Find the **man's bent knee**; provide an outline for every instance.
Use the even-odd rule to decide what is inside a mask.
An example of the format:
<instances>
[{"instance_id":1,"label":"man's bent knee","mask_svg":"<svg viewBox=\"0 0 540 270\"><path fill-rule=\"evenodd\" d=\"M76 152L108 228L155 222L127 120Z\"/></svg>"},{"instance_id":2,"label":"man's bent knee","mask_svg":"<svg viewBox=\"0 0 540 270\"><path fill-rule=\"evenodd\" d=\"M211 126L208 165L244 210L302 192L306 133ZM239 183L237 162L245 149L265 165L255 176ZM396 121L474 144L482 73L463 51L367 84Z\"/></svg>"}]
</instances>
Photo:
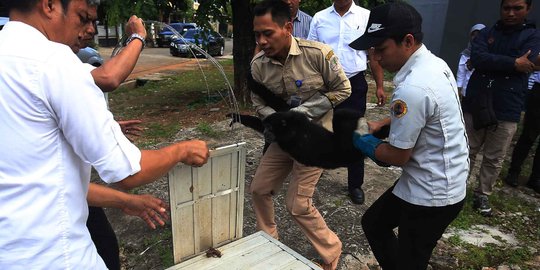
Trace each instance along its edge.
<instances>
[{"instance_id":1,"label":"man's bent knee","mask_svg":"<svg viewBox=\"0 0 540 270\"><path fill-rule=\"evenodd\" d=\"M293 200L289 202L290 201L287 201L286 206L287 210L291 215L296 216L300 216L309 214L311 212L312 204L312 198L310 197L297 194Z\"/></svg>"}]
</instances>

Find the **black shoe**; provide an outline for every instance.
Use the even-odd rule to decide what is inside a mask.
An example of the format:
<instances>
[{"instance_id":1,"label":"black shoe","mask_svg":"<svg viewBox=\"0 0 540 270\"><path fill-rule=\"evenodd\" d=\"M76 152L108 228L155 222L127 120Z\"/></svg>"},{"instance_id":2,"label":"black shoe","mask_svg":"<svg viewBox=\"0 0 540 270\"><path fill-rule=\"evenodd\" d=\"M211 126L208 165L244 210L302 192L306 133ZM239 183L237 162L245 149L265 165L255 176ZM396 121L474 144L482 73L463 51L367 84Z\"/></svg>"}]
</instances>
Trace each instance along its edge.
<instances>
[{"instance_id":1,"label":"black shoe","mask_svg":"<svg viewBox=\"0 0 540 270\"><path fill-rule=\"evenodd\" d=\"M516 187L520 184L518 183L519 175L521 173L513 171L515 172L510 171L507 176L504 180L504 182L510 186L515 187Z\"/></svg>"},{"instance_id":2,"label":"black shoe","mask_svg":"<svg viewBox=\"0 0 540 270\"><path fill-rule=\"evenodd\" d=\"M351 201L355 204L363 204L365 200L365 198L363 190L360 188L354 188L349 190L349 195L351 199Z\"/></svg>"},{"instance_id":3,"label":"black shoe","mask_svg":"<svg viewBox=\"0 0 540 270\"><path fill-rule=\"evenodd\" d=\"M483 194L474 194L473 201L473 208L478 210L478 211L481 215L485 217L489 217L492 216L492 210L489 203L488 196Z\"/></svg>"},{"instance_id":4,"label":"black shoe","mask_svg":"<svg viewBox=\"0 0 540 270\"><path fill-rule=\"evenodd\" d=\"M530 179L527 183L527 187L531 188L532 189L537 193L540 193L540 180L536 179Z\"/></svg>"}]
</instances>

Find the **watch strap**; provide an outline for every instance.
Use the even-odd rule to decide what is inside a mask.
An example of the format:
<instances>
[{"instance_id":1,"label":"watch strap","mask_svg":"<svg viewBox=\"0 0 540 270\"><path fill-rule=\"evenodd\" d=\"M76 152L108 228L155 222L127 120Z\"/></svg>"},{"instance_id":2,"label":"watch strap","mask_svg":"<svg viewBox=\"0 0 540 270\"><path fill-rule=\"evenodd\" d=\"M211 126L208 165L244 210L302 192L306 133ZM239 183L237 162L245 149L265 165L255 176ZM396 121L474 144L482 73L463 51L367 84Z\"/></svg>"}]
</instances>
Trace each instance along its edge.
<instances>
[{"instance_id":1,"label":"watch strap","mask_svg":"<svg viewBox=\"0 0 540 270\"><path fill-rule=\"evenodd\" d=\"M126 44L126 45L128 44L135 39L137 39L141 41L143 46L142 45L141 51L143 50L146 44L145 39L140 35L136 33L134 33L127 39Z\"/></svg>"}]
</instances>

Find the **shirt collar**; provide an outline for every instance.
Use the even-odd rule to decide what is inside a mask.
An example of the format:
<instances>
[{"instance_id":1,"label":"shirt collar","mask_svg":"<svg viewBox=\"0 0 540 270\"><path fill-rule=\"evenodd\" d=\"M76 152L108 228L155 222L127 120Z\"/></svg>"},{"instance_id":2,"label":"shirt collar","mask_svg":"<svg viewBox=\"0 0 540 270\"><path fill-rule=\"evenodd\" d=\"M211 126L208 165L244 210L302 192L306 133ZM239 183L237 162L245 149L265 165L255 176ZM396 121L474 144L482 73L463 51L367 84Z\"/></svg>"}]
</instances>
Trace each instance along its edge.
<instances>
[{"instance_id":1,"label":"shirt collar","mask_svg":"<svg viewBox=\"0 0 540 270\"><path fill-rule=\"evenodd\" d=\"M291 40L291 45L289 53L289 55L297 55L301 54L301 50L300 49L297 41L295 37L292 37Z\"/></svg>"},{"instance_id":2,"label":"shirt collar","mask_svg":"<svg viewBox=\"0 0 540 270\"><path fill-rule=\"evenodd\" d=\"M357 10L355 9L356 5L353 1L349 9L343 16L347 15L349 12L355 14ZM331 12L333 12L337 14L338 16L339 14L336 10L334 6L334 4L332 4L332 7Z\"/></svg>"},{"instance_id":3,"label":"shirt collar","mask_svg":"<svg viewBox=\"0 0 540 270\"><path fill-rule=\"evenodd\" d=\"M13 28L15 32L27 32L23 35L33 35L40 38L41 39L51 41L47 39L45 35L34 27L20 21L9 21L4 25L3 30L9 29Z\"/></svg>"},{"instance_id":4,"label":"shirt collar","mask_svg":"<svg viewBox=\"0 0 540 270\"><path fill-rule=\"evenodd\" d=\"M404 65L398 72L395 76L394 79L394 83L396 86L403 82L406 78L410 71L413 65L415 65L418 59L419 58L427 53L429 53L429 51L425 46L423 43L420 48L412 54Z\"/></svg>"},{"instance_id":5,"label":"shirt collar","mask_svg":"<svg viewBox=\"0 0 540 270\"><path fill-rule=\"evenodd\" d=\"M307 16L308 15L304 12L300 10L298 10L296 15L297 16L293 18L292 21L298 21L300 22L304 20Z\"/></svg>"}]
</instances>

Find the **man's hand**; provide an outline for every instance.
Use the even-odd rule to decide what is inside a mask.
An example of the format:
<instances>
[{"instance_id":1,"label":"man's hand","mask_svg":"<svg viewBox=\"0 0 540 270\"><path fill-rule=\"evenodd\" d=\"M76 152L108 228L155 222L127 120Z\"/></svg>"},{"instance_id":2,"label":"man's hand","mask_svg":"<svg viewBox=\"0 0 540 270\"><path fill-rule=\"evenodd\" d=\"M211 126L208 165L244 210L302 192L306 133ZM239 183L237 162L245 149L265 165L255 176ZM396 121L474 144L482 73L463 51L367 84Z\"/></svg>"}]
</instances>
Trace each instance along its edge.
<instances>
[{"instance_id":1,"label":"man's hand","mask_svg":"<svg viewBox=\"0 0 540 270\"><path fill-rule=\"evenodd\" d=\"M531 52L529 49L525 54L518 58L516 58L514 65L516 70L519 72L528 73L532 72L535 68L535 64L528 59L528 55L529 56Z\"/></svg>"},{"instance_id":2,"label":"man's hand","mask_svg":"<svg viewBox=\"0 0 540 270\"><path fill-rule=\"evenodd\" d=\"M369 133L372 134L380 130L384 126L388 124L383 121L368 121L367 124L369 129Z\"/></svg>"},{"instance_id":3,"label":"man's hand","mask_svg":"<svg viewBox=\"0 0 540 270\"><path fill-rule=\"evenodd\" d=\"M167 210L169 206L159 199L147 194L142 195L126 194L128 195L121 209L126 214L133 216L137 216L144 220L148 225L151 229L156 229L156 223L161 226L165 226L165 220L169 220L169 216Z\"/></svg>"},{"instance_id":4,"label":"man's hand","mask_svg":"<svg viewBox=\"0 0 540 270\"><path fill-rule=\"evenodd\" d=\"M117 121L121 128L122 132L126 135L136 136L140 136L144 130L138 125L142 123L142 121L140 120L127 120L125 121ZM132 141L132 139L128 137L129 140Z\"/></svg>"},{"instance_id":5,"label":"man's hand","mask_svg":"<svg viewBox=\"0 0 540 270\"><path fill-rule=\"evenodd\" d=\"M209 150L207 146L206 142L199 140L191 140L187 141L181 142L183 151L184 158L181 159L181 162L187 165L192 166L199 167L205 164L209 157Z\"/></svg>"},{"instance_id":6,"label":"man's hand","mask_svg":"<svg viewBox=\"0 0 540 270\"><path fill-rule=\"evenodd\" d=\"M472 63L471 62L469 58L466 62L466 68L470 71L474 70L473 69Z\"/></svg>"},{"instance_id":7,"label":"man's hand","mask_svg":"<svg viewBox=\"0 0 540 270\"><path fill-rule=\"evenodd\" d=\"M380 106L380 107L385 105L386 99L386 92L385 94L384 89L381 85L381 87L377 88L376 92L377 100L378 100L377 105Z\"/></svg>"},{"instance_id":8,"label":"man's hand","mask_svg":"<svg viewBox=\"0 0 540 270\"><path fill-rule=\"evenodd\" d=\"M147 34L145 26L143 20L135 15L132 15L129 20L126 24L125 29L125 33L129 36L134 33L138 34L144 38L146 38Z\"/></svg>"}]
</instances>

